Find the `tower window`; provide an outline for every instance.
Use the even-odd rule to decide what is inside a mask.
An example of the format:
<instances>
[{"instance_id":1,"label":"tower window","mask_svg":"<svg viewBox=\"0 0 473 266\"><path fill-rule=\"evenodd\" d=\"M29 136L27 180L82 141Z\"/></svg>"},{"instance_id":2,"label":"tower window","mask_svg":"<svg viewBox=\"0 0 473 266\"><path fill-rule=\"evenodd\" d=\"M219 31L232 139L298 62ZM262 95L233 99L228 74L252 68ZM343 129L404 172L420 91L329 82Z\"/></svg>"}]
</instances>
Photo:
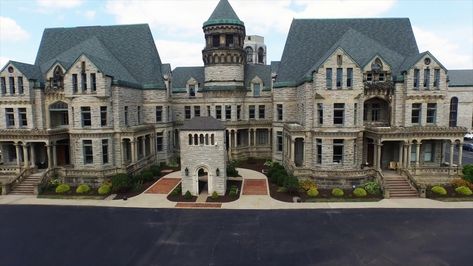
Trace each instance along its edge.
<instances>
[{"instance_id":1,"label":"tower window","mask_svg":"<svg viewBox=\"0 0 473 266\"><path fill-rule=\"evenodd\" d=\"M258 50L258 63L263 64L264 62L264 50L261 46Z\"/></svg>"},{"instance_id":2,"label":"tower window","mask_svg":"<svg viewBox=\"0 0 473 266\"><path fill-rule=\"evenodd\" d=\"M247 47L246 49L245 47L247 58L247 62L249 63L253 62L253 49L251 47Z\"/></svg>"},{"instance_id":3,"label":"tower window","mask_svg":"<svg viewBox=\"0 0 473 266\"><path fill-rule=\"evenodd\" d=\"M219 47L220 45L220 36L218 35L213 35L212 38L212 46L215 47Z\"/></svg>"},{"instance_id":4,"label":"tower window","mask_svg":"<svg viewBox=\"0 0 473 266\"><path fill-rule=\"evenodd\" d=\"M234 47L234 39L233 35L227 34L226 37L226 43L227 47Z\"/></svg>"}]
</instances>

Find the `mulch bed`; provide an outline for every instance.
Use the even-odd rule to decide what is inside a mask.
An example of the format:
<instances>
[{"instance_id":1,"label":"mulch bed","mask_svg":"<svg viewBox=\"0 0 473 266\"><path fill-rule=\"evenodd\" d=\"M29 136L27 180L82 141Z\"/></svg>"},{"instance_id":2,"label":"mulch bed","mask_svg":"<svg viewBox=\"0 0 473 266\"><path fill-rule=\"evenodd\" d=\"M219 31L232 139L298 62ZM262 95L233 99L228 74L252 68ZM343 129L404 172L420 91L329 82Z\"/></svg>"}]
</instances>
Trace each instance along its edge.
<instances>
[{"instance_id":1,"label":"mulch bed","mask_svg":"<svg viewBox=\"0 0 473 266\"><path fill-rule=\"evenodd\" d=\"M372 195L368 194L367 196L362 198L356 197L352 194L352 189L344 189L344 197L333 197L331 194L332 189L318 189L319 193L318 197L312 198L308 197L306 193L302 193L298 192L291 194L284 192L277 192L279 187L275 184L269 182L269 188L271 197L277 200L284 202L294 202L293 197L300 197L301 202L328 202L332 201L336 202L351 201L374 201L383 199L383 195Z\"/></svg>"},{"instance_id":2,"label":"mulch bed","mask_svg":"<svg viewBox=\"0 0 473 266\"><path fill-rule=\"evenodd\" d=\"M113 199L116 200L127 199L138 195L141 194L156 182L160 178L156 178L151 181L150 181L143 183L140 189L134 190L132 189L126 192L123 192L117 193L116 197Z\"/></svg>"},{"instance_id":3,"label":"mulch bed","mask_svg":"<svg viewBox=\"0 0 473 266\"><path fill-rule=\"evenodd\" d=\"M192 197L188 199L184 197L181 193L175 194L174 194L171 192L167 197L168 200L174 202L196 202L197 197L196 196L192 196ZM181 183L179 183L179 185L174 189L178 189L181 188Z\"/></svg>"},{"instance_id":4,"label":"mulch bed","mask_svg":"<svg viewBox=\"0 0 473 266\"><path fill-rule=\"evenodd\" d=\"M454 198L459 199L464 198L468 200L469 198L473 199L473 195L471 196L467 196L460 194L459 194L455 191L455 187L451 186L444 186L447 192L447 194L446 196L442 196L435 193L431 191L432 186L429 186L426 191L426 197L432 199L437 199L442 200L440 199Z\"/></svg>"},{"instance_id":5,"label":"mulch bed","mask_svg":"<svg viewBox=\"0 0 473 266\"><path fill-rule=\"evenodd\" d=\"M216 199L213 199L209 196L206 201L207 202L212 202L223 203L235 201L239 199L241 192L242 185L242 181L232 180L228 180L227 183L227 190L224 196L220 196ZM238 195L233 197L229 196L230 189L232 185L236 185L238 188Z\"/></svg>"}]
</instances>

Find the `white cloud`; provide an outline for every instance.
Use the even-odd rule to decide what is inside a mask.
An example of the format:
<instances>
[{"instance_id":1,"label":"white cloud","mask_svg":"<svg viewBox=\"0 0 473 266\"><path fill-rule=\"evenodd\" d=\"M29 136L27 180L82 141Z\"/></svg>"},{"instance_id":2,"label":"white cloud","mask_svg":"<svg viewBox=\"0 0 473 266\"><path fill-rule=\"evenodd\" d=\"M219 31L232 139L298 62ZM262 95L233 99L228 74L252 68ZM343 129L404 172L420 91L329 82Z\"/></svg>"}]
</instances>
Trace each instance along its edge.
<instances>
[{"instance_id":1,"label":"white cloud","mask_svg":"<svg viewBox=\"0 0 473 266\"><path fill-rule=\"evenodd\" d=\"M26 31L12 19L7 17L0 16L0 31L1 41L4 42L14 42L21 41L25 40L29 38L29 33Z\"/></svg>"},{"instance_id":2,"label":"white cloud","mask_svg":"<svg viewBox=\"0 0 473 266\"><path fill-rule=\"evenodd\" d=\"M420 51L429 51L448 69L466 68L473 69L473 44L471 41L471 35L465 34L465 32L473 33L473 28L465 29L462 33L464 34L457 34L454 32L443 32L439 33L430 31L413 25L413 28Z\"/></svg>"},{"instance_id":3,"label":"white cloud","mask_svg":"<svg viewBox=\"0 0 473 266\"><path fill-rule=\"evenodd\" d=\"M1 57L0 55L0 69L3 68L10 59L6 57Z\"/></svg>"},{"instance_id":4,"label":"white cloud","mask_svg":"<svg viewBox=\"0 0 473 266\"><path fill-rule=\"evenodd\" d=\"M203 65L202 56L201 52L204 45L200 43L194 43L183 41L159 40L155 40L155 41L162 63L170 63L172 68L180 66L199 66Z\"/></svg>"},{"instance_id":5,"label":"white cloud","mask_svg":"<svg viewBox=\"0 0 473 266\"><path fill-rule=\"evenodd\" d=\"M38 6L42 8L53 9L67 9L76 7L81 5L83 1L84 0L36 0Z\"/></svg>"},{"instance_id":6,"label":"white cloud","mask_svg":"<svg viewBox=\"0 0 473 266\"><path fill-rule=\"evenodd\" d=\"M96 11L92 10L88 10L84 12L84 15L87 19L92 20L94 19L96 15Z\"/></svg>"}]
</instances>

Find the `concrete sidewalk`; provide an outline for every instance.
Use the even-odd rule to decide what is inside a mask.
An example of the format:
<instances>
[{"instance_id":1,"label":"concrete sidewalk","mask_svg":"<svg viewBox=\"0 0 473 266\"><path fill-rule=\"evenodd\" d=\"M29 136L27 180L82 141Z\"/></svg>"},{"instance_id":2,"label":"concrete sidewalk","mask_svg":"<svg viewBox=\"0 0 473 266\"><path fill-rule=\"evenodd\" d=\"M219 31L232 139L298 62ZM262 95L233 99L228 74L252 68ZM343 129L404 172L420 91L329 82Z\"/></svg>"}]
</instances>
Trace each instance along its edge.
<instances>
[{"instance_id":1,"label":"concrete sidewalk","mask_svg":"<svg viewBox=\"0 0 473 266\"><path fill-rule=\"evenodd\" d=\"M279 201L270 197L268 191L268 195L241 195L237 201L222 204L221 209L262 209L266 210L275 209L327 209L370 208L469 208L473 208L473 201L467 202L445 202L422 198L402 199L386 199L376 202L338 202L316 203L288 203ZM23 205L55 205L78 206L117 207L142 208L175 208L176 202L167 201L167 195L163 194L155 194L143 193L139 195L131 198L126 201L122 200L85 200L63 199L52 199L36 198L36 196L8 195L4 196L0 196L0 204ZM238 170L243 179L266 179L265 175L255 171L239 168ZM165 178L179 178L178 171L165 176Z\"/></svg>"}]
</instances>

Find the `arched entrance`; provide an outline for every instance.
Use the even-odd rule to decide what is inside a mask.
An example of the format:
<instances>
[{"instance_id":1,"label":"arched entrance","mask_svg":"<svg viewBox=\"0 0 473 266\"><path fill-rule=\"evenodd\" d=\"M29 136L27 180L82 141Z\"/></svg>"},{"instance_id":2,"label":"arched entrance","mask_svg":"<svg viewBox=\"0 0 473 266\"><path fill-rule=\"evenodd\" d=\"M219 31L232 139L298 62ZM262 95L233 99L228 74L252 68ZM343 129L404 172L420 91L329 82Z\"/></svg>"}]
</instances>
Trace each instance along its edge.
<instances>
[{"instance_id":1,"label":"arched entrance","mask_svg":"<svg viewBox=\"0 0 473 266\"><path fill-rule=\"evenodd\" d=\"M198 194L207 193L208 193L209 189L209 174L207 168L203 167L199 167L197 171L198 189Z\"/></svg>"}]
</instances>

